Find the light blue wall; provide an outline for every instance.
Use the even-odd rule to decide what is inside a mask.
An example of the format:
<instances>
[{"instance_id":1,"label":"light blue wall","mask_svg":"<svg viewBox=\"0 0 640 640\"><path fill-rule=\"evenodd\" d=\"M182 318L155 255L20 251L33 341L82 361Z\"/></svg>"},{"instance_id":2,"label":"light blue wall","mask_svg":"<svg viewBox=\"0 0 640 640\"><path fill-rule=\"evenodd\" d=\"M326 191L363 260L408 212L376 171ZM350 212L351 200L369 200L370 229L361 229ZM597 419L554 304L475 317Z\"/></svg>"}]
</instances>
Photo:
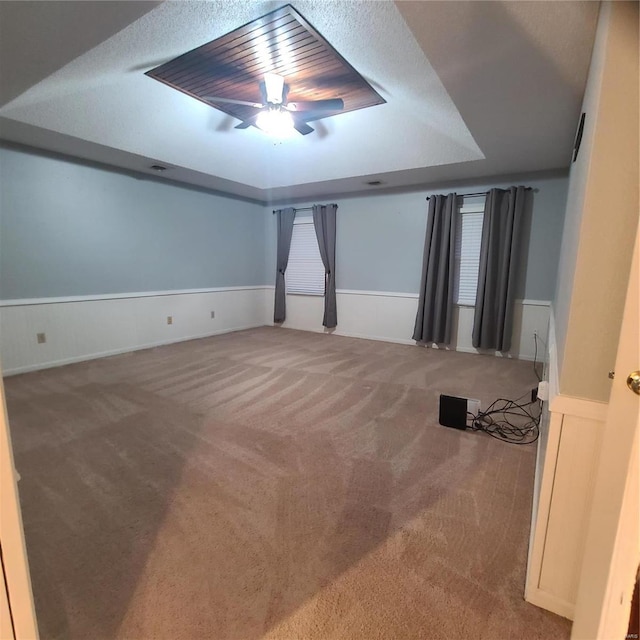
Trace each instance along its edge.
<instances>
[{"instance_id":1,"label":"light blue wall","mask_svg":"<svg viewBox=\"0 0 640 640\"><path fill-rule=\"evenodd\" d=\"M0 154L0 299L17 299L265 284L265 225L264 206L71 161L3 147Z\"/></svg>"},{"instance_id":2,"label":"light blue wall","mask_svg":"<svg viewBox=\"0 0 640 640\"><path fill-rule=\"evenodd\" d=\"M260 205L111 170L13 148L0 148L0 299L14 299L273 284L275 277L275 215ZM454 190L447 188L331 199L338 203L337 286L343 289L417 293L419 287L428 194ZM523 262L516 294L519 298L551 300L554 292L567 191L567 177L532 177L515 181L535 188L532 210L528 211L523 242ZM455 187L457 192L482 191L492 186L509 186L514 181Z\"/></svg>"},{"instance_id":3,"label":"light blue wall","mask_svg":"<svg viewBox=\"0 0 640 640\"><path fill-rule=\"evenodd\" d=\"M518 293L523 298L537 300L553 300L560 254L568 187L568 175L557 178L537 181L533 179L524 183L539 190L533 194L533 205L524 239L526 250L526 262L522 270Z\"/></svg>"},{"instance_id":4,"label":"light blue wall","mask_svg":"<svg viewBox=\"0 0 640 640\"><path fill-rule=\"evenodd\" d=\"M506 187L516 183L534 187L532 206L527 210L522 241L522 261L516 293L518 299L551 300L554 293L567 193L567 176L537 178L533 176L508 182L497 182L402 193L333 198L327 201L320 199L319 204L330 201L338 204L336 255L336 280L338 289L417 293L419 286L427 213L426 197L434 193L487 191L490 187ZM269 209L267 215L269 228L267 240L267 270L275 275L275 243L276 231L275 218ZM301 203L294 206L305 207L312 203Z\"/></svg>"}]
</instances>

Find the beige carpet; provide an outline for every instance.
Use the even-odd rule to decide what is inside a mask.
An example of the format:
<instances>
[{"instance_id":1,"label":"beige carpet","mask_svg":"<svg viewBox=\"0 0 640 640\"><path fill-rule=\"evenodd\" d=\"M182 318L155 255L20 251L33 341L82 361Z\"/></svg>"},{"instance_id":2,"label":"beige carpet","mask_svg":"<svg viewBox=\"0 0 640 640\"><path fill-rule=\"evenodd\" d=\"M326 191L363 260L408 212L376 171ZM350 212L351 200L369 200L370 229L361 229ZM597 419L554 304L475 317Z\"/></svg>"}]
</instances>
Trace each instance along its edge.
<instances>
[{"instance_id":1,"label":"beige carpet","mask_svg":"<svg viewBox=\"0 0 640 640\"><path fill-rule=\"evenodd\" d=\"M438 395L442 392L482 398L485 406L499 395L515 399L535 385L531 363L265 327L5 379L37 611L42 638L211 639L215 640L538 639L568 638L570 623L522 601L532 493L535 447L510 446L483 435L437 426Z\"/></svg>"}]
</instances>

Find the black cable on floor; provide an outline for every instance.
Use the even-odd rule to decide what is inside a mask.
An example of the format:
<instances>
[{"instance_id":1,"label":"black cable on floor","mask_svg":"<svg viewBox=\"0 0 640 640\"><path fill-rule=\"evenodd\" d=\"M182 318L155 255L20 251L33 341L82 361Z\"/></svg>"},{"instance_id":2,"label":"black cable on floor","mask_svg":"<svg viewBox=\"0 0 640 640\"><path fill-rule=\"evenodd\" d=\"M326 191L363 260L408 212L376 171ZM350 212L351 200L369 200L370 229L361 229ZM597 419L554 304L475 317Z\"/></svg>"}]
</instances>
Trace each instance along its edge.
<instances>
[{"instance_id":1,"label":"black cable on floor","mask_svg":"<svg viewBox=\"0 0 640 640\"><path fill-rule=\"evenodd\" d=\"M526 394L515 400L500 398L494 401L485 411L481 411L475 415L469 412L471 423L468 427L472 430L481 431L501 441L521 445L534 443L539 438L539 427L542 404L540 400L523 403L519 402L529 394Z\"/></svg>"}]
</instances>

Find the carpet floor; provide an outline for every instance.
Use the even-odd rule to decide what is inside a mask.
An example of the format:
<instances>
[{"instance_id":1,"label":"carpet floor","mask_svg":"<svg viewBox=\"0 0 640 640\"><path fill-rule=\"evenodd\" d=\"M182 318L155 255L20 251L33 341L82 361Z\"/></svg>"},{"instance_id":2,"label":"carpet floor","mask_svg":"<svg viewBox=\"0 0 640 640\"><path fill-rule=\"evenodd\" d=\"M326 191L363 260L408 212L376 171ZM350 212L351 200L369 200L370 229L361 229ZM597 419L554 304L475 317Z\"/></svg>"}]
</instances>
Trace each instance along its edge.
<instances>
[{"instance_id":1,"label":"carpet floor","mask_svg":"<svg viewBox=\"0 0 640 640\"><path fill-rule=\"evenodd\" d=\"M541 639L569 638L570 622L523 601L536 446L511 446L481 434L444 428L437 424L439 393L481 398L485 407L497 397L518 398L535 385L532 363L265 327L6 378L5 384L32 579L41 636L46 639L376 640Z\"/></svg>"}]
</instances>

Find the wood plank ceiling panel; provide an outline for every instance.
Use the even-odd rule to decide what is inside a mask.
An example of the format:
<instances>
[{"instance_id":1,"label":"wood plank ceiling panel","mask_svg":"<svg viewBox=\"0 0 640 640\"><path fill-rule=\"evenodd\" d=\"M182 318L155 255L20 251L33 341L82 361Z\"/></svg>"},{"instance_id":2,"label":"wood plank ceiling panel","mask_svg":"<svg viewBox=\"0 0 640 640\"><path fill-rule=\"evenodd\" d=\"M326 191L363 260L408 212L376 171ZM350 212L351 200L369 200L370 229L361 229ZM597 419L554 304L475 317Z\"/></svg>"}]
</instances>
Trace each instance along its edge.
<instances>
[{"instance_id":1,"label":"wood plank ceiling panel","mask_svg":"<svg viewBox=\"0 0 640 640\"><path fill-rule=\"evenodd\" d=\"M259 86L266 72L272 72L283 76L289 88L288 102L342 98L345 109L338 111L309 111L295 115L301 120L307 122L385 103L383 99L359 73L290 5L286 5L149 71L145 74L244 122L256 114L256 109L247 106L224 103L211 103L205 96L210 96L259 103L263 101Z\"/></svg>"}]
</instances>

